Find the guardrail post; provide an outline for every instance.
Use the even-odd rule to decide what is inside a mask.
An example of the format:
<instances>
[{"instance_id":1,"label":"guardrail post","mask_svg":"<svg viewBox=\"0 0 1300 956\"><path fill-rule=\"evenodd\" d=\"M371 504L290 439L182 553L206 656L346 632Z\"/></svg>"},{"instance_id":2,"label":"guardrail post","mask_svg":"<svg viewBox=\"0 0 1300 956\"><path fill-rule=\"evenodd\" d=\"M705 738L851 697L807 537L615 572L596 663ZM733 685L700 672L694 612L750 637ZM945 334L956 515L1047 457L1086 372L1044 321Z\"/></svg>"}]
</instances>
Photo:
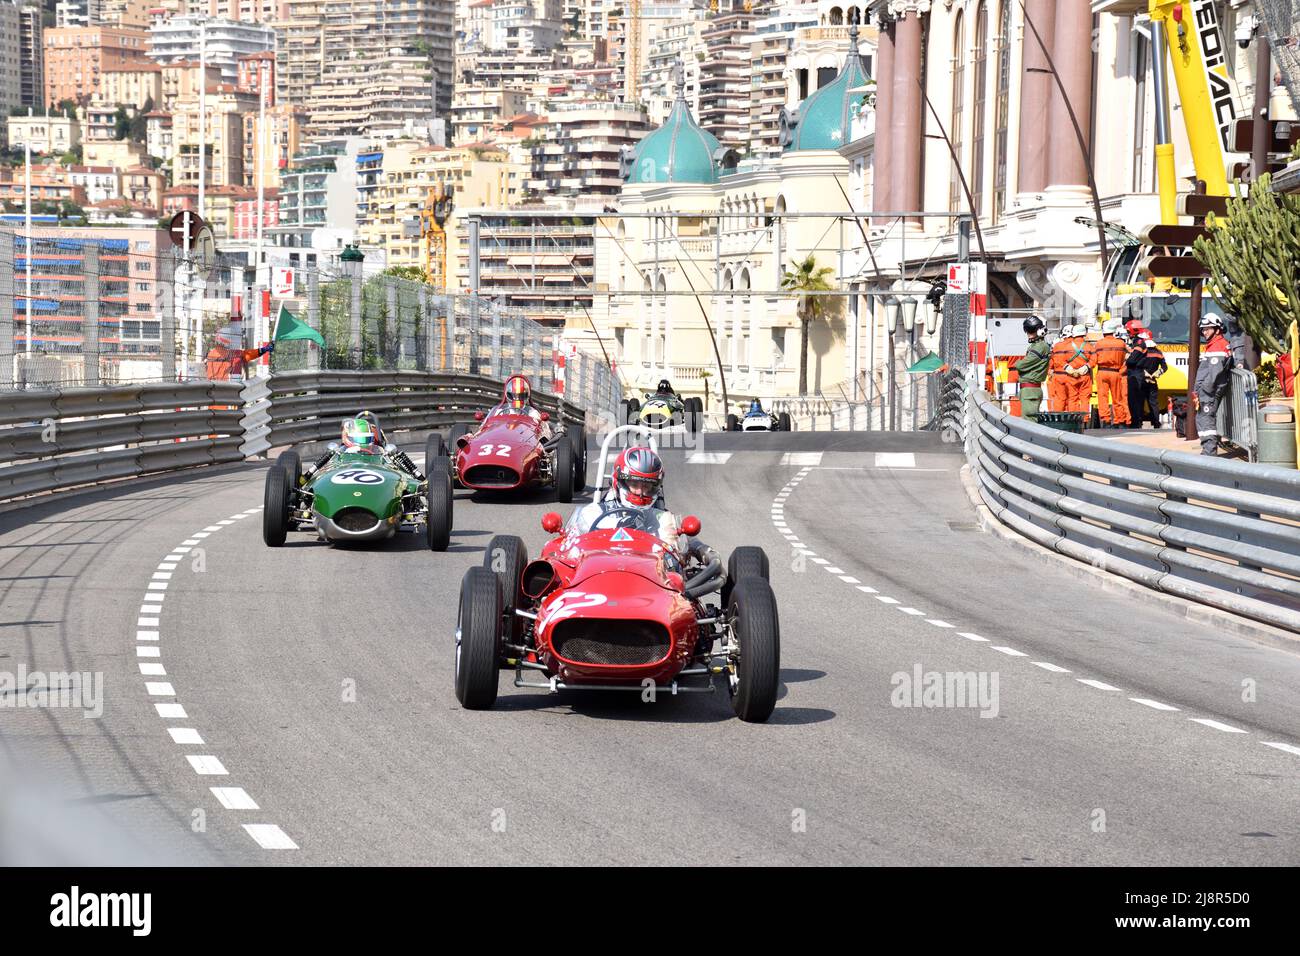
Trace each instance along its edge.
<instances>
[{"instance_id":1,"label":"guardrail post","mask_svg":"<svg viewBox=\"0 0 1300 956\"><path fill-rule=\"evenodd\" d=\"M498 379L502 378L502 317L498 307L494 306L491 309L491 349L490 372L491 376Z\"/></svg>"},{"instance_id":2,"label":"guardrail post","mask_svg":"<svg viewBox=\"0 0 1300 956\"><path fill-rule=\"evenodd\" d=\"M417 367L426 371L432 371L436 367L435 360L436 324L435 317L430 310L430 299L427 288L421 286L418 292L418 307L422 322L424 338L423 355L417 357ZM418 338L415 344L418 353L420 346Z\"/></svg>"},{"instance_id":3,"label":"guardrail post","mask_svg":"<svg viewBox=\"0 0 1300 956\"><path fill-rule=\"evenodd\" d=\"M457 327L456 310L457 297L453 295L448 295L441 298L441 307L444 313L446 350L443 359L445 370L452 372L465 371L457 365L456 350Z\"/></svg>"},{"instance_id":4,"label":"guardrail post","mask_svg":"<svg viewBox=\"0 0 1300 956\"><path fill-rule=\"evenodd\" d=\"M385 303L387 311L387 323L384 331L386 335L396 337L397 349L392 349L389 342L378 342L377 349L381 362L381 367L387 365L389 356L394 355L400 357L401 349L401 325L397 309L398 302L396 281L390 278L385 283Z\"/></svg>"},{"instance_id":5,"label":"guardrail post","mask_svg":"<svg viewBox=\"0 0 1300 956\"><path fill-rule=\"evenodd\" d=\"M0 232L0 388L9 389L14 388L14 374L16 363L14 339L14 298L15 244L13 232Z\"/></svg>"},{"instance_id":6,"label":"guardrail post","mask_svg":"<svg viewBox=\"0 0 1300 956\"><path fill-rule=\"evenodd\" d=\"M158 277L155 285L158 305L159 329L159 348L163 381L173 382L177 379L176 369L177 347L175 261L174 253L161 255L157 262Z\"/></svg>"},{"instance_id":7,"label":"guardrail post","mask_svg":"<svg viewBox=\"0 0 1300 956\"><path fill-rule=\"evenodd\" d=\"M87 240L83 246L83 326L82 330L83 384L88 387L98 386L100 382L99 328L100 286L99 246L97 241Z\"/></svg>"},{"instance_id":8,"label":"guardrail post","mask_svg":"<svg viewBox=\"0 0 1300 956\"><path fill-rule=\"evenodd\" d=\"M320 299L319 276L317 270L312 269L307 272L307 313L306 320L309 327L320 332L321 323L320 316ZM312 343L308 348L307 368L314 371L320 369L322 356L320 348Z\"/></svg>"},{"instance_id":9,"label":"guardrail post","mask_svg":"<svg viewBox=\"0 0 1300 956\"><path fill-rule=\"evenodd\" d=\"M349 277L350 283L350 351L354 366L360 368L363 352L363 299L362 295L363 279L359 264L353 262L355 269Z\"/></svg>"}]
</instances>

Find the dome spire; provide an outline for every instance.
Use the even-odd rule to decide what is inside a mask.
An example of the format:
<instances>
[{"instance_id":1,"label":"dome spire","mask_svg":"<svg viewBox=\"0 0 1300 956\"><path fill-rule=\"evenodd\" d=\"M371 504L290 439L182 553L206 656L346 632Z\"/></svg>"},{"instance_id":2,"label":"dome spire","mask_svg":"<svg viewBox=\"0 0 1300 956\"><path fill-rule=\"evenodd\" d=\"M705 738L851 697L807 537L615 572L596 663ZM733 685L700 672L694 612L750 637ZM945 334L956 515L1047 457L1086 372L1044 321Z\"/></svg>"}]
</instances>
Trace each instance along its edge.
<instances>
[{"instance_id":1,"label":"dome spire","mask_svg":"<svg viewBox=\"0 0 1300 956\"><path fill-rule=\"evenodd\" d=\"M672 73L675 95L675 100L684 101L685 81L685 75L683 62L679 52L674 62Z\"/></svg>"}]
</instances>

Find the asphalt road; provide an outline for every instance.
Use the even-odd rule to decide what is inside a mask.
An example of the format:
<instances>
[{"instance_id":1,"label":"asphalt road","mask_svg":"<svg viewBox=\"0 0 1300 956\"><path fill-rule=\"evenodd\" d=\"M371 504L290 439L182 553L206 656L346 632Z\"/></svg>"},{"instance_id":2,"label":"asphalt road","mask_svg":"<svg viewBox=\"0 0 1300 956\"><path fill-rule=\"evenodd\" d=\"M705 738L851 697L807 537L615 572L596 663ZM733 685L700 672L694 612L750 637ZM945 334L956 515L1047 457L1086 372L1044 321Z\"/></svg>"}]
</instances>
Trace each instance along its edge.
<instances>
[{"instance_id":1,"label":"asphalt road","mask_svg":"<svg viewBox=\"0 0 1300 956\"><path fill-rule=\"evenodd\" d=\"M547 500L483 501L458 492L452 550L431 555L414 535L372 548L331 548L298 533L280 550L260 542L261 465L132 484L0 515L0 669L102 672L104 713L96 720L69 709L0 709L0 853L5 863L32 860L303 864L470 863L1296 864L1300 855L1300 655L1188 622L1141 597L1103 590L1071 566L1029 555L979 530L958 479L961 457L928 435L709 435L701 449L667 451L669 505L703 519L703 537L721 551L749 543L767 548L783 624L782 697L769 724L744 725L733 717L725 692L660 699L515 690L505 675L495 710L461 711L451 689L458 581L495 532L519 533L537 553ZM927 673L969 674L983 700L923 695ZM901 706L920 671L914 706Z\"/></svg>"}]
</instances>

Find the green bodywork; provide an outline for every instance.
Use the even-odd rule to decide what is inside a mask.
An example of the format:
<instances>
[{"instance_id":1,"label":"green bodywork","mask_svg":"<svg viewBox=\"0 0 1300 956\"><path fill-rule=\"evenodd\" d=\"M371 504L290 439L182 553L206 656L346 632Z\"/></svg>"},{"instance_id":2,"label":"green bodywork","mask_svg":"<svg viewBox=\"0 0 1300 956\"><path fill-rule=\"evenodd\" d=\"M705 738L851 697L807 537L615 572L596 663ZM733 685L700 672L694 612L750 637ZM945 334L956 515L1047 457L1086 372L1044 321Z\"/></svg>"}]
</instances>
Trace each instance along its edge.
<instances>
[{"instance_id":1,"label":"green bodywork","mask_svg":"<svg viewBox=\"0 0 1300 956\"><path fill-rule=\"evenodd\" d=\"M403 495L417 493L419 485L414 478L384 462L381 457L364 454L342 453L337 455L316 473L302 490L313 494L313 511L330 519L340 510L350 507L362 507L384 520L401 519Z\"/></svg>"}]
</instances>

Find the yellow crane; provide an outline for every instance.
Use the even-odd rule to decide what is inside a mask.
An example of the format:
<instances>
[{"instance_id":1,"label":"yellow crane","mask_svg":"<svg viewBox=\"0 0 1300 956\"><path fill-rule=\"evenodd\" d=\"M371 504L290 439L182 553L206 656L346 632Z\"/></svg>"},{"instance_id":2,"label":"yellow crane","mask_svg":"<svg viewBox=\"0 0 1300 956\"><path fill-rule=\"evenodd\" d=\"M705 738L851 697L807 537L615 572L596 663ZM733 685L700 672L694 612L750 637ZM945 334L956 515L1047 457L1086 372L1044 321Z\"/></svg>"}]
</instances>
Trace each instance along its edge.
<instances>
[{"instance_id":1,"label":"yellow crane","mask_svg":"<svg viewBox=\"0 0 1300 956\"><path fill-rule=\"evenodd\" d=\"M425 205L421 213L421 230L425 245L425 271L429 281L441 292L445 292L447 285L447 252L446 225L453 207L453 188L439 181L429 188Z\"/></svg>"}]
</instances>

